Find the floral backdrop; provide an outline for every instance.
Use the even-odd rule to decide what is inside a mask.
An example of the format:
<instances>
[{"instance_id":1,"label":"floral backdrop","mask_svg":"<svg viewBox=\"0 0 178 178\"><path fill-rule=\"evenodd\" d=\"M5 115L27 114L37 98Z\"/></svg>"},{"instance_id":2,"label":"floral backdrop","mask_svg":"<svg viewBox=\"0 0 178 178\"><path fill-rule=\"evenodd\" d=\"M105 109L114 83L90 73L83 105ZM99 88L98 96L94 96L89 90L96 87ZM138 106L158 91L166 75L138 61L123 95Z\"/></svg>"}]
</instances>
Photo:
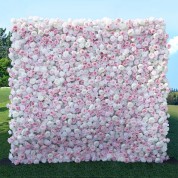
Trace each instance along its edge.
<instances>
[{"instance_id":1,"label":"floral backdrop","mask_svg":"<svg viewBox=\"0 0 178 178\"><path fill-rule=\"evenodd\" d=\"M124 20L120 19L110 19L106 18L98 20L77 19L79 20L44 19L37 17L23 19L13 19L12 35L11 39L12 43L9 56L12 61L12 68L8 70L10 75L9 83L11 90L9 109L9 116L11 117L9 134L11 135L8 141L11 145L9 159L15 164L32 164L44 163L71 162L109 160L125 162L152 162L161 163L169 158L167 154L167 144L170 138L166 138L169 129L166 98L169 92L169 89L166 77L168 59L169 55L167 42L168 36L165 31L165 24L163 20L151 18L147 19Z\"/></svg>"}]
</instances>

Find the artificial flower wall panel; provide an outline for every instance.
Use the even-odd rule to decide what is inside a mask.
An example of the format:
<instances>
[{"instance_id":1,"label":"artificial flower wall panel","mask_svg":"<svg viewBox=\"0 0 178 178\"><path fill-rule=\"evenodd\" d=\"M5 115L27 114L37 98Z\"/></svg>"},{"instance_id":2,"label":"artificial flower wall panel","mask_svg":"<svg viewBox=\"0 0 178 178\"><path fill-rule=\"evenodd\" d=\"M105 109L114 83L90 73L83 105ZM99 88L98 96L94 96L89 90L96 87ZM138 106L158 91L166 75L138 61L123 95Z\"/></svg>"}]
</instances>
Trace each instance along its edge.
<instances>
[{"instance_id":1,"label":"artificial flower wall panel","mask_svg":"<svg viewBox=\"0 0 178 178\"><path fill-rule=\"evenodd\" d=\"M12 30L12 43L9 56L12 61L12 68L8 70L10 75L9 84L11 88L9 111L9 116L11 117L9 134L12 134L8 140L11 146L9 158L14 164L49 163L65 162L98 161L105 161L109 160L125 162L152 162L161 163L169 158L167 154L167 144L170 138L166 138L169 129L166 98L169 92L166 76L168 56L167 40L168 36L165 31L165 22L161 19L142 19L130 20L114 19L86 20L84 19L64 21L60 19L44 19L35 17L26 19L14 19Z\"/></svg>"}]
</instances>

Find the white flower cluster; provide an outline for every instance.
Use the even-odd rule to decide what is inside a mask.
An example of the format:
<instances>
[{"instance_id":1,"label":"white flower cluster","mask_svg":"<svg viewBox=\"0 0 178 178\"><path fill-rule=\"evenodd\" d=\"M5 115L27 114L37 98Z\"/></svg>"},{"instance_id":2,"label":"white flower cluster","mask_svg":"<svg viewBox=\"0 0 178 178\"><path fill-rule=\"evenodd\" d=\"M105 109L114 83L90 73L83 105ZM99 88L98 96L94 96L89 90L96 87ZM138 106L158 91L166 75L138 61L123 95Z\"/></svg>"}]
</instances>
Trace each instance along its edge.
<instances>
[{"instance_id":1,"label":"white flower cluster","mask_svg":"<svg viewBox=\"0 0 178 178\"><path fill-rule=\"evenodd\" d=\"M12 38L11 36L12 43L9 56L11 58L13 67L9 71L10 78L9 83L11 90L9 109L9 116L13 117L10 123L10 129L9 134L12 134L8 140L11 145L9 159L15 164L23 163L28 164L34 163L35 164L48 162L51 163L76 161L74 162L86 161L113 160L125 162L155 162L159 163L168 159L167 150L167 144L170 140L166 137L169 129L166 98L169 92L166 76L168 56L167 41L168 36L165 32L165 25L163 19L142 19L130 20L114 19L88 20L84 19L63 21L59 19L44 19L36 17L31 17L27 19L13 19Z\"/></svg>"}]
</instances>

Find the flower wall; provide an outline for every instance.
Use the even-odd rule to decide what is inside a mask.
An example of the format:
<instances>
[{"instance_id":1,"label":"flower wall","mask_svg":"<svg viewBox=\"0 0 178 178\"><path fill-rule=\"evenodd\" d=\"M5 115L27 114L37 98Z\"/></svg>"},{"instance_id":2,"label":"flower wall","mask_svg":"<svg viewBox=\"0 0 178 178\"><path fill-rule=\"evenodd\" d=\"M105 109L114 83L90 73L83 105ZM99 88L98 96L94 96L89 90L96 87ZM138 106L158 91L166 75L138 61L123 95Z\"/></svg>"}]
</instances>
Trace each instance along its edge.
<instances>
[{"instance_id":1,"label":"flower wall","mask_svg":"<svg viewBox=\"0 0 178 178\"><path fill-rule=\"evenodd\" d=\"M59 19L43 19L35 17L26 19L13 19L12 38L12 43L9 56L12 61L12 67L9 71L10 76L9 83L11 90L9 109L9 115L11 117L9 134L12 134L8 141L11 145L9 159L15 164L23 163L26 164L45 162L54 163L76 161L74 162L88 161L111 160L125 162L152 162L161 163L169 158L167 154L167 144L170 138L166 138L169 129L166 98L169 92L166 76L168 58L167 35L165 31L165 22L161 19L144 19L128 20L116 19L86 20L84 19L64 21Z\"/></svg>"}]
</instances>

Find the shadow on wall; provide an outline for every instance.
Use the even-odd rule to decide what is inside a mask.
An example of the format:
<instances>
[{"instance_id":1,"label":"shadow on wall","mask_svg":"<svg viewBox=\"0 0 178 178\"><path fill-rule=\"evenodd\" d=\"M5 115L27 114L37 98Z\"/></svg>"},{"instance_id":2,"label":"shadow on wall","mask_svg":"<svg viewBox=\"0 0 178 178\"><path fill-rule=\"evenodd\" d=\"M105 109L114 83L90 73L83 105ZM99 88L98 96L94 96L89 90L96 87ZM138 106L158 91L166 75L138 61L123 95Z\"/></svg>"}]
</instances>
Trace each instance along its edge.
<instances>
[{"instance_id":1,"label":"shadow on wall","mask_svg":"<svg viewBox=\"0 0 178 178\"><path fill-rule=\"evenodd\" d=\"M169 123L169 132L167 136L169 139L170 137L170 142L168 144L168 153L169 157L173 157L177 159L178 161L178 128L177 130L178 126L178 118L174 118L174 116L172 116L168 119Z\"/></svg>"},{"instance_id":2,"label":"shadow on wall","mask_svg":"<svg viewBox=\"0 0 178 178\"><path fill-rule=\"evenodd\" d=\"M1 107L0 110L0 112L3 112L8 110L8 108L6 107Z\"/></svg>"}]
</instances>

